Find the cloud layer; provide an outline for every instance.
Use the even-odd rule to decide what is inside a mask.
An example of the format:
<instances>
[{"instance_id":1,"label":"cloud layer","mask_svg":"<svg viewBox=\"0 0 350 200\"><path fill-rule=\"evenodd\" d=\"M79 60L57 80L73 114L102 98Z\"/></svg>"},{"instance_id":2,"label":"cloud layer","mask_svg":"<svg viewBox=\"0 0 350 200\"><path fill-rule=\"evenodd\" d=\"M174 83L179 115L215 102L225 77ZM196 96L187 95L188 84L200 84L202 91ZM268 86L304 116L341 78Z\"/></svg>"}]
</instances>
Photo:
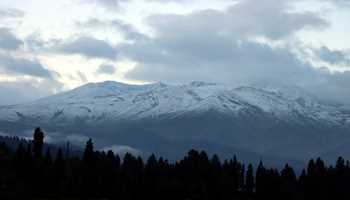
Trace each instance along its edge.
<instances>
[{"instance_id":1,"label":"cloud layer","mask_svg":"<svg viewBox=\"0 0 350 200\"><path fill-rule=\"evenodd\" d=\"M5 28L0 28L0 49L7 50L15 50L19 48L19 47L23 45L23 41L22 41L15 36L9 29Z\"/></svg>"},{"instance_id":2,"label":"cloud layer","mask_svg":"<svg viewBox=\"0 0 350 200\"><path fill-rule=\"evenodd\" d=\"M21 58L17 58L12 56L8 54L0 54L0 72L9 74L18 75L25 75L37 77L41 78L45 78L52 79L53 77L52 73L41 65L41 63L37 60L30 60Z\"/></svg>"},{"instance_id":3,"label":"cloud layer","mask_svg":"<svg viewBox=\"0 0 350 200\"><path fill-rule=\"evenodd\" d=\"M115 66L108 64L104 64L100 65L97 71L97 73L102 74L113 74L117 71L116 70Z\"/></svg>"},{"instance_id":4,"label":"cloud layer","mask_svg":"<svg viewBox=\"0 0 350 200\"><path fill-rule=\"evenodd\" d=\"M9 8L0 8L0 17L3 18L17 18L25 16L23 15L25 14L21 11L17 9Z\"/></svg>"},{"instance_id":5,"label":"cloud layer","mask_svg":"<svg viewBox=\"0 0 350 200\"><path fill-rule=\"evenodd\" d=\"M329 63L330 64L344 66L350 66L350 57L348 53L343 51L337 50L331 50L328 48L324 46L319 49L316 50L316 53L319 58L324 61Z\"/></svg>"},{"instance_id":6,"label":"cloud layer","mask_svg":"<svg viewBox=\"0 0 350 200\"><path fill-rule=\"evenodd\" d=\"M124 56L130 57L140 63L136 69L127 74L127 78L154 81L188 82L195 79L232 83L247 83L257 81L270 81L291 83L298 82L306 82L313 75L315 70L307 63L300 59L291 50L289 46L276 47L253 40L259 37L265 37L274 40L293 36L295 32L299 31L306 27L317 29L326 27L327 22L314 13L309 12L295 13L289 13L287 9L289 5L287 1L265 0L261 6L255 6L255 2L250 0L240 2L224 11L212 10L207 10L193 13L189 15L160 15L148 17L148 22L155 31L156 37L141 40L131 44L125 44L118 46Z\"/></svg>"},{"instance_id":7,"label":"cloud layer","mask_svg":"<svg viewBox=\"0 0 350 200\"><path fill-rule=\"evenodd\" d=\"M224 11L212 10L207 10L193 13L189 15L160 15L148 17L148 22L155 32L156 37L141 40L131 44L119 45L120 52L138 62L138 66L127 74L127 78L138 80L174 82L189 82L193 80L201 80L239 85L266 82L278 84L297 85L309 89L321 97L331 98L344 102L344 98L349 100L350 94L345 85L350 83L348 73L332 73L326 69L316 69L307 59L300 56L303 51L300 46L295 46L295 43L283 42L295 37L295 33L307 29L321 30L327 28L328 22L316 13L308 12L289 12L289 1L264 0L261 6L255 6L256 2L251 0L241 1L237 4ZM340 51L332 51L324 47L316 50L320 59L333 64L347 64L348 60L347 55ZM258 38L266 38L265 42L261 42ZM324 90L314 89L320 87L326 88ZM272 45L279 42L283 45Z\"/></svg>"},{"instance_id":8,"label":"cloud layer","mask_svg":"<svg viewBox=\"0 0 350 200\"><path fill-rule=\"evenodd\" d=\"M109 59L111 60L116 59L117 55L117 51L112 45L105 41L94 38L93 37L83 36L84 37L79 37L71 41L67 41L62 44L61 43L58 47L58 51L68 54L78 54L86 57L87 58L100 58Z\"/></svg>"},{"instance_id":9,"label":"cloud layer","mask_svg":"<svg viewBox=\"0 0 350 200\"><path fill-rule=\"evenodd\" d=\"M237 85L267 82L298 85L313 91L317 91L318 95L344 101L350 98L350 93L347 88L350 83L349 71L350 60L348 48L331 46L332 40L338 41L343 39L331 37L330 31L340 32L335 29L343 19L337 18L337 13L327 13L349 9L350 7L340 9L339 5L349 4L344 0L333 1L323 0L308 1L304 0L260 0L215 1L199 0L87 0L54 2L50 8L43 0L37 0L46 6L41 8L39 3L35 8L17 3L12 6L25 11L0 5L0 95L16 90L29 100L34 99L21 88L28 84L40 96L51 94L63 88L68 88L92 81L101 81L108 77L118 77L117 80L132 82L147 82L160 81L174 83L181 83L199 80ZM53 10L58 12L47 17L45 13ZM153 9L144 6L151 1ZM17 23L3 19L15 19ZM203 8L198 4L207 4ZM225 6L218 5L225 1ZM8 102L15 97L8 97ZM344 44L350 40L344 39ZM1 105L6 100L0 100ZM326 9L322 10L325 2Z\"/></svg>"}]
</instances>

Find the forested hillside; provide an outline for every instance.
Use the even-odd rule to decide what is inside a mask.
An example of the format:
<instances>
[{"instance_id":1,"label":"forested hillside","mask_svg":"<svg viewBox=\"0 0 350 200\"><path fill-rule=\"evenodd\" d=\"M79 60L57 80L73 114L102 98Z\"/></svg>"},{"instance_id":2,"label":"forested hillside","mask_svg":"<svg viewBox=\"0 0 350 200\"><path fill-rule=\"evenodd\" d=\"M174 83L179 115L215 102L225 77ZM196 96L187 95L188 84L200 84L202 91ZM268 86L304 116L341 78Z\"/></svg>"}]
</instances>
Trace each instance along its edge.
<instances>
[{"instance_id":1,"label":"forested hillside","mask_svg":"<svg viewBox=\"0 0 350 200\"><path fill-rule=\"evenodd\" d=\"M19 142L17 149L13 150L3 141L0 145L0 199L29 199L33 198L46 199L161 199L177 200L182 199L191 199L196 200L211 199L215 200L220 199L277 199L289 200L310 199L350 199L350 192L347 187L350 182L350 163L339 157L335 166L326 166L322 159L311 160L305 170L299 175L295 173L292 167L287 164L283 169L272 169L265 167L262 160L255 170L252 164L240 162L233 154L232 159L222 160L215 155L211 158L203 151L190 150L184 158L176 162L170 162L164 158L157 158L154 154L146 160L128 153L122 158L110 151L106 152L95 151L92 140L87 141L82 158L66 154L61 148L53 155L49 147L44 151L44 133L38 127L31 142L16 138L12 139Z\"/></svg>"}]
</instances>

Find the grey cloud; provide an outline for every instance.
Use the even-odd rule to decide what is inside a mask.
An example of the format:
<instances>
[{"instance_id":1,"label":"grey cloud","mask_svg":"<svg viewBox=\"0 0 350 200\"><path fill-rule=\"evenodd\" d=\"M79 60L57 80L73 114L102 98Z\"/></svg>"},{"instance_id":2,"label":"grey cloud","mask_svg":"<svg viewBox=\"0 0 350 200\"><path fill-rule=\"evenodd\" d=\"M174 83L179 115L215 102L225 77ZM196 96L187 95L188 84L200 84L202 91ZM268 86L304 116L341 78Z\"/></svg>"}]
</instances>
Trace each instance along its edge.
<instances>
[{"instance_id":1,"label":"grey cloud","mask_svg":"<svg viewBox=\"0 0 350 200\"><path fill-rule=\"evenodd\" d=\"M116 7L120 6L120 3L123 2L130 1L128 0L94 0L96 1L104 5L104 6L111 7Z\"/></svg>"},{"instance_id":2,"label":"grey cloud","mask_svg":"<svg viewBox=\"0 0 350 200\"><path fill-rule=\"evenodd\" d=\"M78 71L77 74L81 81L81 82L85 83L89 81L88 80L85 74L80 71Z\"/></svg>"},{"instance_id":3,"label":"grey cloud","mask_svg":"<svg viewBox=\"0 0 350 200\"><path fill-rule=\"evenodd\" d=\"M342 6L340 7L345 6L350 6L350 1L348 0L320 0L318 1L328 2L332 4L338 6Z\"/></svg>"},{"instance_id":4,"label":"grey cloud","mask_svg":"<svg viewBox=\"0 0 350 200\"><path fill-rule=\"evenodd\" d=\"M83 83L87 83L88 82L88 78L87 78L86 74L82 73L84 72L78 71L75 73L69 74L68 77L70 80L79 81Z\"/></svg>"},{"instance_id":5,"label":"grey cloud","mask_svg":"<svg viewBox=\"0 0 350 200\"><path fill-rule=\"evenodd\" d=\"M95 18L90 18L90 19L84 22L77 22L76 25L80 28L88 28L92 30L97 29L95 28L102 29L110 29L115 30L123 34L124 38L128 40L138 40L148 37L138 31L130 24L118 19L110 20L102 20Z\"/></svg>"},{"instance_id":6,"label":"grey cloud","mask_svg":"<svg viewBox=\"0 0 350 200\"><path fill-rule=\"evenodd\" d=\"M43 50L45 51L47 50L45 44L47 45L47 42L43 41L40 34L38 33L34 33L26 37L24 41L26 45L26 47L30 50L34 52L35 51L39 51Z\"/></svg>"},{"instance_id":7,"label":"grey cloud","mask_svg":"<svg viewBox=\"0 0 350 200\"><path fill-rule=\"evenodd\" d=\"M316 69L309 64L302 61L287 48L271 48L270 46L247 41L233 42L228 38L215 38L202 38L200 43L197 41L151 41L131 47L124 45L123 50L140 64L135 69L126 74L126 78L134 80L143 80L152 82L157 81L179 83L190 82L194 80L204 80L210 82L215 82L233 85L246 85L260 83L268 83L299 86L308 90L321 98L339 102L349 104L350 94L349 86L350 84L350 72L338 73L332 73L328 70L322 69ZM206 41L216 41L214 42L204 42Z\"/></svg>"},{"instance_id":8,"label":"grey cloud","mask_svg":"<svg viewBox=\"0 0 350 200\"><path fill-rule=\"evenodd\" d=\"M113 20L101 20L97 18L91 18L86 21L82 22L80 21L76 22L76 25L80 28L99 28L103 27L102 28L106 26L111 26L113 24Z\"/></svg>"},{"instance_id":9,"label":"grey cloud","mask_svg":"<svg viewBox=\"0 0 350 200\"><path fill-rule=\"evenodd\" d=\"M27 75L35 77L43 78L48 79L54 79L53 73L42 66L42 64L37 60L31 60L20 58L13 57L12 55L0 53L0 72L7 73L5 74L23 75Z\"/></svg>"},{"instance_id":10,"label":"grey cloud","mask_svg":"<svg viewBox=\"0 0 350 200\"><path fill-rule=\"evenodd\" d=\"M150 0L148 1L155 2L192 2L197 0Z\"/></svg>"},{"instance_id":11,"label":"grey cloud","mask_svg":"<svg viewBox=\"0 0 350 200\"><path fill-rule=\"evenodd\" d=\"M89 3L93 3L97 5L100 5L106 8L113 9L119 9L122 3L124 3L132 1L133 0L85 0L85 2ZM156 2L186 2L195 1L193 0L149 0L147 1Z\"/></svg>"},{"instance_id":12,"label":"grey cloud","mask_svg":"<svg viewBox=\"0 0 350 200\"><path fill-rule=\"evenodd\" d=\"M233 31L242 31L248 34L257 34L266 36L275 39L290 35L304 28L310 27L315 28L322 28L328 26L328 23L316 13L308 12L289 12L290 6L294 1L283 0L285 1L277 0L265 0L259 1L259 6L255 0L242 0L236 5L231 7L228 12L230 22L236 25L232 25Z\"/></svg>"},{"instance_id":13,"label":"grey cloud","mask_svg":"<svg viewBox=\"0 0 350 200\"><path fill-rule=\"evenodd\" d=\"M17 38L9 29L5 28L0 28L0 49L9 50L15 50L19 48L19 47L23 45L23 41Z\"/></svg>"},{"instance_id":14,"label":"grey cloud","mask_svg":"<svg viewBox=\"0 0 350 200\"><path fill-rule=\"evenodd\" d=\"M319 84L309 85L309 86L305 88L310 90L309 91L318 96L322 99L331 100L335 102L342 103L346 105L350 106L349 100L350 98L350 92L349 88L350 82L350 73L349 71L341 72L332 72L334 73L329 72L329 70L325 68L325 69L319 71L318 77L317 75L316 78L322 78L322 80ZM313 78L315 77L309 77L311 78L309 79Z\"/></svg>"},{"instance_id":15,"label":"grey cloud","mask_svg":"<svg viewBox=\"0 0 350 200\"><path fill-rule=\"evenodd\" d=\"M117 51L114 46L113 46L106 41L97 39L92 37L80 37L71 41L67 41L62 43L63 44L58 45L57 50L64 53L69 54L78 54L84 56L88 58L101 58L113 60L117 58Z\"/></svg>"},{"instance_id":16,"label":"grey cloud","mask_svg":"<svg viewBox=\"0 0 350 200\"><path fill-rule=\"evenodd\" d=\"M192 14L183 16L179 15L158 15L150 17L148 21L158 34L164 37L171 35L168 37L173 37L177 32L179 37L180 36L188 37L189 36L195 37L198 33L207 34L220 34L243 38L259 36L264 36L273 39L280 39L284 37L289 36L302 29L307 28L324 28L328 26L327 21L320 17L316 13L308 12L300 12L296 13L289 12L290 1L272 0L265 0L259 1L259 6L255 0L240 0L239 2L225 11L213 10L206 10L193 13Z\"/></svg>"},{"instance_id":17,"label":"grey cloud","mask_svg":"<svg viewBox=\"0 0 350 200\"><path fill-rule=\"evenodd\" d=\"M336 50L331 50L328 48L324 46L317 50L316 49L316 53L319 58L324 61L334 65L339 65L350 66L350 59L349 54L345 53L347 52Z\"/></svg>"},{"instance_id":18,"label":"grey cloud","mask_svg":"<svg viewBox=\"0 0 350 200\"><path fill-rule=\"evenodd\" d=\"M116 28L123 34L126 39L135 40L139 40L147 38L147 36L143 34L138 31L131 25L120 20L112 20L111 22L110 20L110 25L111 25Z\"/></svg>"},{"instance_id":19,"label":"grey cloud","mask_svg":"<svg viewBox=\"0 0 350 200\"><path fill-rule=\"evenodd\" d=\"M197 0L147 0L151 2L166 3L185 3L190 2L194 2Z\"/></svg>"},{"instance_id":20,"label":"grey cloud","mask_svg":"<svg viewBox=\"0 0 350 200\"><path fill-rule=\"evenodd\" d=\"M24 12L20 10L11 8L0 8L0 18L19 18L24 16Z\"/></svg>"},{"instance_id":21,"label":"grey cloud","mask_svg":"<svg viewBox=\"0 0 350 200\"><path fill-rule=\"evenodd\" d=\"M121 4L121 3L131 1L129 0L83 0L84 2L91 3L102 6L109 9L119 9Z\"/></svg>"},{"instance_id":22,"label":"grey cloud","mask_svg":"<svg viewBox=\"0 0 350 200\"><path fill-rule=\"evenodd\" d=\"M148 22L156 33L156 37L146 39L130 44L123 44L118 46L122 56L130 57L139 63L138 67L127 74L127 78L151 81L157 80L179 82L186 82L197 79L226 82L248 82L261 79L282 81L291 83L313 74L313 70L308 64L304 63L286 48L271 48L270 46L250 41L251 36L264 36L276 39L290 35L306 26L318 27L327 24L316 15L309 13L287 13L288 5L285 1L273 0L264 0L257 6L255 0L243 0L225 11L211 10L200 11L187 15L159 15L149 17Z\"/></svg>"},{"instance_id":23,"label":"grey cloud","mask_svg":"<svg viewBox=\"0 0 350 200\"><path fill-rule=\"evenodd\" d=\"M140 80L154 81L189 82L195 79L234 84L248 84L257 81L277 81L286 84L293 84L296 82L300 84L305 84L314 73L314 69L301 61L287 49L283 48L274 49L266 45L246 41L240 43L232 41L230 38L204 38L194 41L154 41L131 47L123 47L126 53L140 63L136 69L128 73L127 77L133 79Z\"/></svg>"},{"instance_id":24,"label":"grey cloud","mask_svg":"<svg viewBox=\"0 0 350 200\"><path fill-rule=\"evenodd\" d=\"M125 43L118 46L121 56L128 57L136 61L139 65L134 69L126 74L126 78L135 80L154 81L161 81L177 83L189 82L195 80L203 80L211 82L219 82L236 85L245 84L251 84L262 82L271 82L279 84L294 85L302 87L318 93L321 97L326 97L330 92L320 89L314 89L326 85L334 96L350 98L350 93L345 91L347 82L345 73L334 74L326 70L317 69L292 52L289 46L279 47L274 47L256 42L250 38L256 36L263 36L278 40L283 39L306 27L318 28L326 26L326 22L313 13L286 13L288 5L281 1L269 0L263 0L259 6L255 5L252 0L246 0L225 11L207 10L185 15L161 15L151 17L147 20L156 33L156 37L149 38L131 43ZM254 8L248 9L251 5Z\"/></svg>"},{"instance_id":25,"label":"grey cloud","mask_svg":"<svg viewBox=\"0 0 350 200\"><path fill-rule=\"evenodd\" d=\"M62 90L63 84L54 80L45 80L41 81L31 80L17 80L19 81L7 82L0 82L0 105L10 105L32 101L46 96L54 94L54 92Z\"/></svg>"},{"instance_id":26,"label":"grey cloud","mask_svg":"<svg viewBox=\"0 0 350 200\"><path fill-rule=\"evenodd\" d=\"M100 65L97 71L98 74L113 74L117 71L116 70L115 66L108 64L103 64L101 65Z\"/></svg>"}]
</instances>

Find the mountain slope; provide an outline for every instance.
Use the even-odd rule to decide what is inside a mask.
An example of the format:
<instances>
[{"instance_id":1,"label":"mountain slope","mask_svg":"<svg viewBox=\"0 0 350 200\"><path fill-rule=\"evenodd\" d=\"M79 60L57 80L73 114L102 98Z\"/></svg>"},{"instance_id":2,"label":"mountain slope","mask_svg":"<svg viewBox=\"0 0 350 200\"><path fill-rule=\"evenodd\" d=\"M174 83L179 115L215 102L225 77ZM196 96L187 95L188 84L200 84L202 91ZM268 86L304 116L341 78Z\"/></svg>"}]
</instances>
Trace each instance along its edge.
<instances>
[{"instance_id":1,"label":"mountain slope","mask_svg":"<svg viewBox=\"0 0 350 200\"><path fill-rule=\"evenodd\" d=\"M14 106L0 107L1 115L0 120L13 122L27 119L38 120L45 122L56 121L63 122L78 118L85 118L95 122L101 120L137 120L137 119L167 116L172 117L191 112L202 112L210 110L215 110L230 115L234 115L241 112L258 111L273 115L280 119L286 118L289 122L292 118L295 123L298 117L307 118L308 120L323 121L330 124L342 125L349 123L349 115L341 112L336 107L323 104L300 90L299 94L287 93L291 91L279 91L275 88L263 88L247 87L231 88L226 86L198 82L194 82L188 85L176 86L165 85L161 83L137 86L138 85L128 85L110 81L101 83L91 83L71 91L39 100L31 103Z\"/></svg>"},{"instance_id":2,"label":"mountain slope","mask_svg":"<svg viewBox=\"0 0 350 200\"><path fill-rule=\"evenodd\" d=\"M224 147L239 149L262 155L267 155L302 159L308 156L314 156L333 152L342 145L350 140L350 113L343 106L329 104L321 101L299 88L286 86L254 86L232 87L223 85L200 82L195 82L185 85L168 85L161 83L145 85L130 85L109 81L101 83L91 83L70 91L25 104L0 107L0 124L3 130L24 130L35 124L54 132L60 132L65 135L75 133L83 134L97 139L99 145L112 145L116 143L129 145L145 151L154 151L152 144L160 146L156 150L160 153L176 153L176 148L183 144L189 148L195 144L202 144L203 148L207 148L209 143L217 149ZM132 139L124 140L128 134L134 135ZM158 143L175 143L166 147ZM139 138L143 138L143 143L149 144L144 146Z\"/></svg>"}]
</instances>

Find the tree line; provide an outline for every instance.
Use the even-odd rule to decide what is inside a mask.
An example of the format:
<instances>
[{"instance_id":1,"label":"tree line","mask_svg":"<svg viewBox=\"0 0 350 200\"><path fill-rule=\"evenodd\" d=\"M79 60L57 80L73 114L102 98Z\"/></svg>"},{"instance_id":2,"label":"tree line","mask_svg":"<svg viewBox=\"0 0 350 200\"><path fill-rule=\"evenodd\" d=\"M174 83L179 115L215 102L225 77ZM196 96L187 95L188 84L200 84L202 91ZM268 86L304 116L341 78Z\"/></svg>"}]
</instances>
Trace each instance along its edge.
<instances>
[{"instance_id":1,"label":"tree line","mask_svg":"<svg viewBox=\"0 0 350 200\"><path fill-rule=\"evenodd\" d=\"M255 170L252 164L245 165L235 157L221 161L217 155L210 157L203 151L190 150L184 158L176 162L170 162L162 157L158 158L153 154L146 161L127 152L122 158L111 151L105 152L95 150L91 138L86 144L84 154L80 157L67 156L61 149L53 156L49 148L43 153L44 135L41 129L36 128L32 143L19 144L16 150L12 150L4 143L0 143L0 199L116 199L120 200L153 199L180 200L227 200L231 199L242 200L282 200L335 200L350 199L350 163L339 156L335 166L326 166L322 159L310 160L307 166L300 175L296 174L292 167L287 164L282 170L265 167L262 160Z\"/></svg>"}]
</instances>

